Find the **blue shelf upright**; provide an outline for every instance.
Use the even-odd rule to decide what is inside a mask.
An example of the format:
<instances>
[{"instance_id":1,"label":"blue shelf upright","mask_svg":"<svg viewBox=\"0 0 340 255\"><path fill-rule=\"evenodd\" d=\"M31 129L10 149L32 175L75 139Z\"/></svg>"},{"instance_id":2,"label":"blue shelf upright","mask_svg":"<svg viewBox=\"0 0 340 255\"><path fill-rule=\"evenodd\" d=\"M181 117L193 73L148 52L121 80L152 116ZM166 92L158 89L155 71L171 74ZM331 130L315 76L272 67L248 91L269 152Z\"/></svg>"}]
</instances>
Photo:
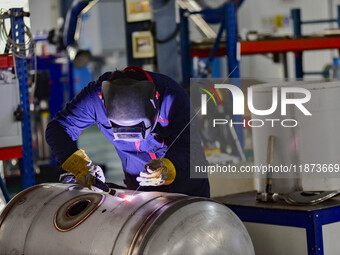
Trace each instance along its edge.
<instances>
[{"instance_id":1,"label":"blue shelf upright","mask_svg":"<svg viewBox=\"0 0 340 255\"><path fill-rule=\"evenodd\" d=\"M291 15L293 22L293 26L294 36L295 38L299 38L303 37L302 32L302 25L307 25L325 23L337 23L340 28L340 5L338 6L337 7L338 15L337 19L328 19L314 20L302 21L301 18L301 10L299 9L292 9L291 11ZM295 57L295 75L297 79L302 79L304 75L309 74L324 74L321 72L304 72L303 69L303 56L302 51L296 51L295 53L294 51Z\"/></svg>"},{"instance_id":2,"label":"blue shelf upright","mask_svg":"<svg viewBox=\"0 0 340 255\"><path fill-rule=\"evenodd\" d=\"M16 63L17 77L19 82L20 100L20 105L24 113L24 117L22 121L22 149L23 153L22 157L21 178L21 186L23 190L34 185L35 183L35 178L33 160L32 136L31 129L30 113L29 98L28 81L27 64L27 60L23 58L16 57ZM18 44L24 44L25 40L25 26L23 18L23 8L12 8L9 13L11 22L11 31L12 39ZM21 55L25 55L25 51L14 48L13 50L13 54L18 53Z\"/></svg>"},{"instance_id":3,"label":"blue shelf upright","mask_svg":"<svg viewBox=\"0 0 340 255\"><path fill-rule=\"evenodd\" d=\"M300 9L293 9L291 13L293 21L294 26L293 29L294 33L294 37L298 38L302 37L301 26L301 14ZM298 79L302 79L303 77L303 57L302 52L294 52L295 56L295 70L296 78Z\"/></svg>"}]
</instances>

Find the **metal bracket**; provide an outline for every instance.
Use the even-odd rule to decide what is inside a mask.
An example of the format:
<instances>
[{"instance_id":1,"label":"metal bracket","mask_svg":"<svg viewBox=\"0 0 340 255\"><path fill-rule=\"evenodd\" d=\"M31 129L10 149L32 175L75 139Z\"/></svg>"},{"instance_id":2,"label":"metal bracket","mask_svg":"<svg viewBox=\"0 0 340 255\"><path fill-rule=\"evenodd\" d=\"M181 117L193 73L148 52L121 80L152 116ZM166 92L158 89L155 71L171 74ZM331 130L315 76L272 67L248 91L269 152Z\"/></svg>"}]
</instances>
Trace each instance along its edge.
<instances>
[{"instance_id":1,"label":"metal bracket","mask_svg":"<svg viewBox=\"0 0 340 255\"><path fill-rule=\"evenodd\" d=\"M14 116L16 121L22 121L24 118L25 117L25 113L23 109L19 104L16 109L13 114L14 114Z\"/></svg>"},{"instance_id":2,"label":"metal bracket","mask_svg":"<svg viewBox=\"0 0 340 255\"><path fill-rule=\"evenodd\" d=\"M24 12L26 11L20 10L10 9L7 13L9 17L30 17L30 13L28 12Z\"/></svg>"}]
</instances>

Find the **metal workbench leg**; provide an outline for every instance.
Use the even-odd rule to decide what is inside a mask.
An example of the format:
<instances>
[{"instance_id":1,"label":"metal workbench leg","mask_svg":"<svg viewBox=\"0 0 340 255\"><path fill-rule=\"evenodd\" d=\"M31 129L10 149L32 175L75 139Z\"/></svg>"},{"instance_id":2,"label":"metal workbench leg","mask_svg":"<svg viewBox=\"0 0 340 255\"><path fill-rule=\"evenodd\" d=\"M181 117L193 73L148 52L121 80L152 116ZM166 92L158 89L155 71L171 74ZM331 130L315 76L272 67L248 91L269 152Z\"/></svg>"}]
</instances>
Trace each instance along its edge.
<instances>
[{"instance_id":1,"label":"metal workbench leg","mask_svg":"<svg viewBox=\"0 0 340 255\"><path fill-rule=\"evenodd\" d=\"M308 255L323 255L324 253L323 240L322 226L318 219L319 217L319 211L314 211L309 213L308 214L308 219L309 223L306 226L307 241L308 251Z\"/></svg>"}]
</instances>

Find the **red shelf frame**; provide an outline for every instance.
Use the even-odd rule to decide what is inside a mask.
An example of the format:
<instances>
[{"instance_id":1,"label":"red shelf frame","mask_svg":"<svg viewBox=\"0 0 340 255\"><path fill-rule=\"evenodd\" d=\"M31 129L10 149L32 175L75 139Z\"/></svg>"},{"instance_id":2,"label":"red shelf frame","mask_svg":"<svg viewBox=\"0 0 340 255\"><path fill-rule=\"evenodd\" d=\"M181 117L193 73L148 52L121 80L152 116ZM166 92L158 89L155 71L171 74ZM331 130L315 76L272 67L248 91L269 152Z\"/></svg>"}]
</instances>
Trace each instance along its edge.
<instances>
[{"instance_id":1,"label":"red shelf frame","mask_svg":"<svg viewBox=\"0 0 340 255\"><path fill-rule=\"evenodd\" d=\"M318 38L310 38L288 39L273 40L253 41L244 41L240 42L241 47L241 55L263 54L268 53L296 52L298 52L309 50L338 49L340 49L340 37L320 37ZM202 57L209 57L211 49L191 49L192 56ZM217 50L216 55L218 57L226 55L226 49L223 47L221 47Z\"/></svg>"},{"instance_id":2,"label":"red shelf frame","mask_svg":"<svg viewBox=\"0 0 340 255\"><path fill-rule=\"evenodd\" d=\"M22 146L15 146L17 147L0 148L0 160L6 161L7 160L22 158Z\"/></svg>"},{"instance_id":3,"label":"red shelf frame","mask_svg":"<svg viewBox=\"0 0 340 255\"><path fill-rule=\"evenodd\" d=\"M0 148L0 160L6 160L22 158L22 146L18 146L14 147ZM13 60L13 56L11 55L0 55L0 69L4 69L13 68L14 66Z\"/></svg>"},{"instance_id":4,"label":"red shelf frame","mask_svg":"<svg viewBox=\"0 0 340 255\"><path fill-rule=\"evenodd\" d=\"M0 69L4 69L11 68L15 65L13 63L13 59L12 55L0 55Z\"/></svg>"}]
</instances>

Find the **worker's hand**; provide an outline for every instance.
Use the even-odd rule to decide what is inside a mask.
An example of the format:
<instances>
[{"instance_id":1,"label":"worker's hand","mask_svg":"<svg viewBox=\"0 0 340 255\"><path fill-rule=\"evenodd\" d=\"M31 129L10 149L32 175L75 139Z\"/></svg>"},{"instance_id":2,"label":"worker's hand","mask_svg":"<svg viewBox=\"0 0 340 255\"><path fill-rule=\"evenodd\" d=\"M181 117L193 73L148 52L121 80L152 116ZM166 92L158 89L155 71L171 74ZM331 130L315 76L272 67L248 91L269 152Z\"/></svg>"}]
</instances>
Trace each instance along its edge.
<instances>
[{"instance_id":1,"label":"worker's hand","mask_svg":"<svg viewBox=\"0 0 340 255\"><path fill-rule=\"evenodd\" d=\"M63 169L71 173L75 176L77 182L82 185L92 190L99 191L98 189L92 186L95 182L96 177L97 178L105 183L105 178L104 174L102 170L99 166L93 164L92 162L83 150L78 150L70 156L62 165Z\"/></svg>"},{"instance_id":2,"label":"worker's hand","mask_svg":"<svg viewBox=\"0 0 340 255\"><path fill-rule=\"evenodd\" d=\"M103 171L100 166L92 164L92 162L90 162L87 166L89 171L90 172L80 177L77 181L80 185L87 187L92 190L96 191L100 191L100 190L92 185L95 184L96 178L105 183L106 181Z\"/></svg>"},{"instance_id":3,"label":"worker's hand","mask_svg":"<svg viewBox=\"0 0 340 255\"><path fill-rule=\"evenodd\" d=\"M175 167L174 166L170 160L165 158L161 159L156 159L152 160L147 164L145 166L145 170L141 172L139 177L137 177L137 181L138 181L140 186L154 186L167 185L171 184L174 180L176 175Z\"/></svg>"}]
</instances>

